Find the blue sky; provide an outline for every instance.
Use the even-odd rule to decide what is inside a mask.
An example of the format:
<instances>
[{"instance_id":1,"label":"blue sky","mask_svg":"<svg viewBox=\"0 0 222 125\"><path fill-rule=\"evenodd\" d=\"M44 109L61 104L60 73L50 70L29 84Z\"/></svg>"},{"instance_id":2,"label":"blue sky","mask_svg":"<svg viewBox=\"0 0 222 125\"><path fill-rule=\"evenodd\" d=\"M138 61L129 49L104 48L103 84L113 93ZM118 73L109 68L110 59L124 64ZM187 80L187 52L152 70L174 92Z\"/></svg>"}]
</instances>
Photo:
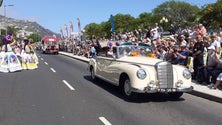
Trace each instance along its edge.
<instances>
[{"instance_id":1,"label":"blue sky","mask_svg":"<svg viewBox=\"0 0 222 125\"><path fill-rule=\"evenodd\" d=\"M81 23L81 28L90 23L100 23L108 20L111 14L115 15L119 13L124 14L129 14L134 17L137 18L141 13L146 12L150 12L159 5L168 0L4 0L3 6L0 9L0 14L4 16L4 5L15 5L13 6L6 6L6 16L11 18L22 19L33 21L35 21L45 28L49 29L54 32L59 33L59 29L61 26L64 30L64 24L69 25L69 22L72 21L74 26L74 31L78 31L77 22L77 18L79 18ZM192 5L196 5L200 7L206 4L214 3L218 0L179 0L184 1Z\"/></svg>"}]
</instances>

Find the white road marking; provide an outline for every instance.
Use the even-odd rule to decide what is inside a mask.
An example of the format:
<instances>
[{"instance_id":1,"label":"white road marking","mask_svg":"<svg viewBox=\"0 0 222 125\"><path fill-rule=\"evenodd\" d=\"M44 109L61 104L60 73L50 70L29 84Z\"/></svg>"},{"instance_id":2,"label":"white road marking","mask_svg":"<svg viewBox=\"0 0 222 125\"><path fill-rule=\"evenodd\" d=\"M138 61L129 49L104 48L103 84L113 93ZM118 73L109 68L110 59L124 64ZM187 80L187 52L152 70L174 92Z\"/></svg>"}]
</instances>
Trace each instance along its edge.
<instances>
[{"instance_id":1,"label":"white road marking","mask_svg":"<svg viewBox=\"0 0 222 125\"><path fill-rule=\"evenodd\" d=\"M99 117L100 120L106 125L113 125L104 117Z\"/></svg>"},{"instance_id":2,"label":"white road marking","mask_svg":"<svg viewBox=\"0 0 222 125\"><path fill-rule=\"evenodd\" d=\"M40 59L43 60L43 58Z\"/></svg>"},{"instance_id":3,"label":"white road marking","mask_svg":"<svg viewBox=\"0 0 222 125\"><path fill-rule=\"evenodd\" d=\"M49 68L55 73L56 72L53 68Z\"/></svg>"},{"instance_id":4,"label":"white road marking","mask_svg":"<svg viewBox=\"0 0 222 125\"><path fill-rule=\"evenodd\" d=\"M65 80L63 80L63 83L67 86L68 86L70 90L76 90Z\"/></svg>"},{"instance_id":5,"label":"white road marking","mask_svg":"<svg viewBox=\"0 0 222 125\"><path fill-rule=\"evenodd\" d=\"M49 63L45 62L46 65L49 65L47 64Z\"/></svg>"}]
</instances>

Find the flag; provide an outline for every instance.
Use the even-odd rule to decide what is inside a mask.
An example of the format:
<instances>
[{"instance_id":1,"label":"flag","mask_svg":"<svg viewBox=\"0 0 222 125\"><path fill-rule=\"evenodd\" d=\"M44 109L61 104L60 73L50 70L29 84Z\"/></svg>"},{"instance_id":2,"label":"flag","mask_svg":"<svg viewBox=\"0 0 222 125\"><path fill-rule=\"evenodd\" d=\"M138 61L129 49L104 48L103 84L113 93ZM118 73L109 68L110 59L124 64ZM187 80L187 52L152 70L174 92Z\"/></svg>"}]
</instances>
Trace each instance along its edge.
<instances>
[{"instance_id":1,"label":"flag","mask_svg":"<svg viewBox=\"0 0 222 125\"><path fill-rule=\"evenodd\" d=\"M79 35L81 33L81 29L80 20L81 19L77 18L78 24Z\"/></svg>"},{"instance_id":2,"label":"flag","mask_svg":"<svg viewBox=\"0 0 222 125\"><path fill-rule=\"evenodd\" d=\"M73 24L71 20L70 22L70 38L72 38L72 35L71 35L73 31Z\"/></svg>"},{"instance_id":3,"label":"flag","mask_svg":"<svg viewBox=\"0 0 222 125\"><path fill-rule=\"evenodd\" d=\"M114 23L114 19L112 14L110 17L111 24L111 28L112 34L115 30L115 28L113 27L115 27Z\"/></svg>"},{"instance_id":4,"label":"flag","mask_svg":"<svg viewBox=\"0 0 222 125\"><path fill-rule=\"evenodd\" d=\"M60 27L59 31L60 29L60 34L62 40L63 38L63 31L61 27Z\"/></svg>"},{"instance_id":5,"label":"flag","mask_svg":"<svg viewBox=\"0 0 222 125\"><path fill-rule=\"evenodd\" d=\"M65 23L64 28L66 35L65 37L68 38L68 29L66 24Z\"/></svg>"}]
</instances>

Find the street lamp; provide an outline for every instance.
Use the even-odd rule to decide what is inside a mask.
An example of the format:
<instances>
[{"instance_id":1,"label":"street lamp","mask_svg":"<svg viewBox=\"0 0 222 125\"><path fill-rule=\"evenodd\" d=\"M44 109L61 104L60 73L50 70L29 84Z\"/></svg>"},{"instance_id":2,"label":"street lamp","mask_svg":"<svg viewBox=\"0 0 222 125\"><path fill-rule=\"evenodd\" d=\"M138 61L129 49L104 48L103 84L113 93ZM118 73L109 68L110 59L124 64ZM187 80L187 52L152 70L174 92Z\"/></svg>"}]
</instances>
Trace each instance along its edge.
<instances>
[{"instance_id":1,"label":"street lamp","mask_svg":"<svg viewBox=\"0 0 222 125\"><path fill-rule=\"evenodd\" d=\"M4 15L6 18L6 7L15 6L13 5L4 5Z\"/></svg>"},{"instance_id":2,"label":"street lamp","mask_svg":"<svg viewBox=\"0 0 222 125\"><path fill-rule=\"evenodd\" d=\"M165 17L161 17L163 18L160 20L160 23L164 24L163 25L163 32L165 28L165 23L169 22L167 21L169 20Z\"/></svg>"}]
</instances>

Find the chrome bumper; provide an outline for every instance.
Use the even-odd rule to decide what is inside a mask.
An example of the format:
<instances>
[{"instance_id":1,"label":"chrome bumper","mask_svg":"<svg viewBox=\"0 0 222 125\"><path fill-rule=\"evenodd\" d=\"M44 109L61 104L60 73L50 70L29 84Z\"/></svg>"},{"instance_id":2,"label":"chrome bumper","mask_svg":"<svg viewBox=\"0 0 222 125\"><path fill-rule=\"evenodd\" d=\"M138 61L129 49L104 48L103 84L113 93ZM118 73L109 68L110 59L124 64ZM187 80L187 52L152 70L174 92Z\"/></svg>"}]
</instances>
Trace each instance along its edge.
<instances>
[{"instance_id":1,"label":"chrome bumper","mask_svg":"<svg viewBox=\"0 0 222 125\"><path fill-rule=\"evenodd\" d=\"M187 88L182 87L174 88L168 88L162 89L156 88L158 89L154 88L150 88L146 87L145 89L131 88L133 92L140 93L161 93L176 92L189 92L193 90L193 86L191 86Z\"/></svg>"}]
</instances>

